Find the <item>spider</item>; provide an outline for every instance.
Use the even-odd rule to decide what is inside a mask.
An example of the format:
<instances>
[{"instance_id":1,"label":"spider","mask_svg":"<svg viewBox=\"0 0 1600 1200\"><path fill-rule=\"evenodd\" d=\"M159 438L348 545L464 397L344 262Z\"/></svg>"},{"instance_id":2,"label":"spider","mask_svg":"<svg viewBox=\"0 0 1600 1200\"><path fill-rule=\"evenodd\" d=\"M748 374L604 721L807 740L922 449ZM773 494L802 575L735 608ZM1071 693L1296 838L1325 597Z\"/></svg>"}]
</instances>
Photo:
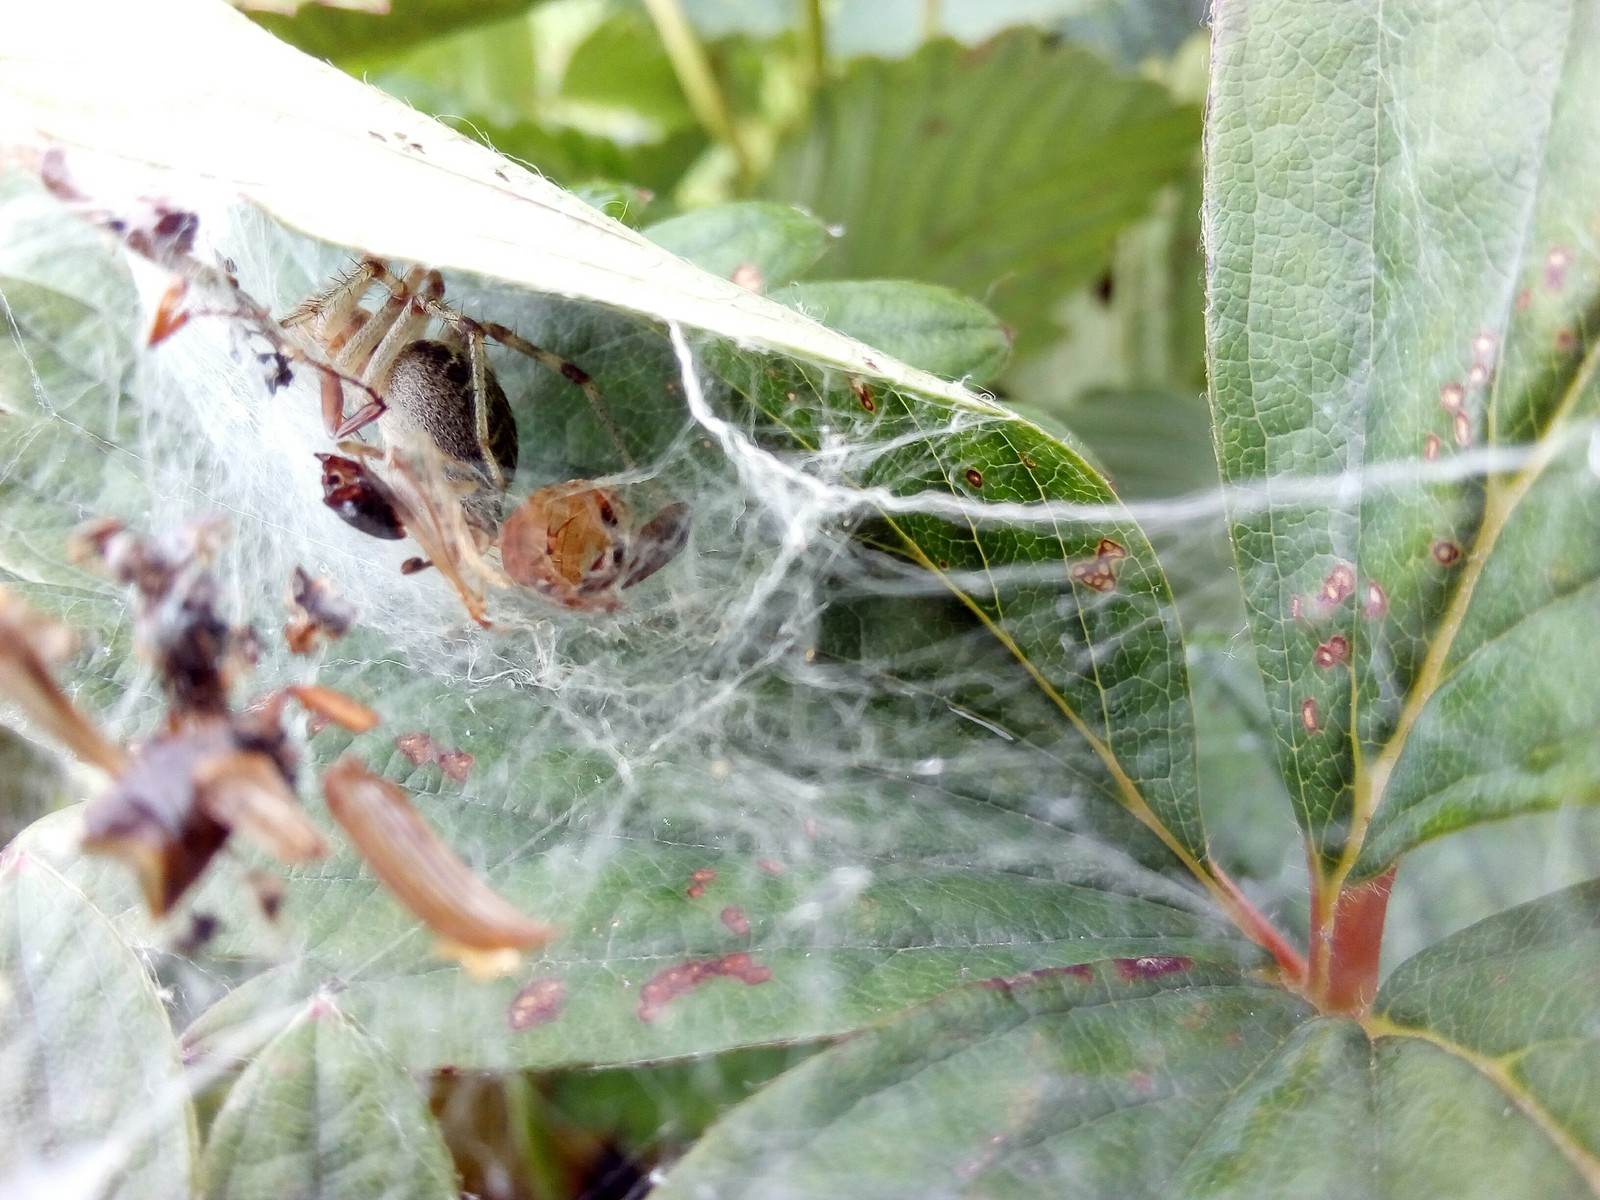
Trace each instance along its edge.
<instances>
[{"instance_id":1,"label":"spider","mask_svg":"<svg viewBox=\"0 0 1600 1200\"><path fill-rule=\"evenodd\" d=\"M518 460L517 430L509 400L486 359L485 340L492 340L530 358L579 387L631 468L632 462L591 377L581 367L520 337L506 326L470 319L445 303L441 273L416 266L399 277L382 260L367 255L354 270L325 291L305 299L279 322L285 330L302 330L333 370L322 375L322 414L329 434L344 440L375 421L386 446L422 438L442 455L445 478L460 485L467 522L481 548L498 533L503 497ZM366 399L354 413L345 415L345 377L364 385ZM375 285L387 291L388 297L374 312L360 305ZM435 321L443 328L438 341L424 336Z\"/></svg>"},{"instance_id":2,"label":"spider","mask_svg":"<svg viewBox=\"0 0 1600 1200\"><path fill-rule=\"evenodd\" d=\"M670 562L684 547L689 533L689 507L681 502L669 503L645 524L636 527L628 509L615 490L583 479L539 489L505 520L500 546L506 575L565 607L585 611L616 611L623 606L617 593L644 580Z\"/></svg>"},{"instance_id":3,"label":"spider","mask_svg":"<svg viewBox=\"0 0 1600 1200\"><path fill-rule=\"evenodd\" d=\"M520 337L505 326L472 320L447 305L439 272L416 267L399 276L379 259L367 256L351 274L297 306L279 322L285 330L301 332L326 361L321 384L323 422L332 436L343 439L376 422L386 451L344 439L337 454L322 454L324 502L352 527L380 539L414 538L428 554L402 565L407 572L435 565L450 579L474 618L484 624L484 585L504 586L505 580L481 555L501 534L504 497L517 463L517 433L511 407L485 356L486 339L528 356L582 389L628 467L635 465L591 378L581 367ZM502 548L511 578L570 608L600 611L620 608L615 592L652 574L681 550L687 535L687 509L675 504L635 531L616 492L581 481L540 490L520 508L516 534ZM362 301L375 286L389 294L377 310L362 308ZM364 402L347 416L345 392L353 384ZM439 341L424 336L435 321L443 328ZM551 527L542 541L532 531L541 524Z\"/></svg>"}]
</instances>

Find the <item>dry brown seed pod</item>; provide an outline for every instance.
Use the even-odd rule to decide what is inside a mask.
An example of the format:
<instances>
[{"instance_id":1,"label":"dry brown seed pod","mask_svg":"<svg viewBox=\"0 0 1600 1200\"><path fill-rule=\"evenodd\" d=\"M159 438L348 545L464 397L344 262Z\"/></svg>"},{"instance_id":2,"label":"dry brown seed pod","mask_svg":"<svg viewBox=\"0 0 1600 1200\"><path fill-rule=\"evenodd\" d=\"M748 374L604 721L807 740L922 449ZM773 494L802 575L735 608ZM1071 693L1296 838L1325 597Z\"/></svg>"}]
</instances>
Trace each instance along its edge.
<instances>
[{"instance_id":1,"label":"dry brown seed pod","mask_svg":"<svg viewBox=\"0 0 1600 1200\"><path fill-rule=\"evenodd\" d=\"M399 785L370 773L356 757L344 756L323 774L323 788L329 811L382 882L400 902L445 942L474 952L533 949L546 943L552 934L548 926L528 918L489 888L425 823Z\"/></svg>"},{"instance_id":2,"label":"dry brown seed pod","mask_svg":"<svg viewBox=\"0 0 1600 1200\"><path fill-rule=\"evenodd\" d=\"M65 658L71 651L73 639L69 629L34 611L13 594L0 587L0 694L13 701L34 721L84 761L116 776L128 765L125 753L111 742L71 704L50 673L50 667Z\"/></svg>"}]
</instances>

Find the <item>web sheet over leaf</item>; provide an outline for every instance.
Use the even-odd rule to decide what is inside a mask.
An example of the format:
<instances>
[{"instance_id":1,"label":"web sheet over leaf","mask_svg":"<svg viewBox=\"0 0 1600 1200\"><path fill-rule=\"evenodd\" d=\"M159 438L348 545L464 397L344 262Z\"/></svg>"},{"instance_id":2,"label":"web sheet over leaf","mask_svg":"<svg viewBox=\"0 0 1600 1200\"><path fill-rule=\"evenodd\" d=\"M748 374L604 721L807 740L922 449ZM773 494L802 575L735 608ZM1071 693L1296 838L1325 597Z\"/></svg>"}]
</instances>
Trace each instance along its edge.
<instances>
[{"instance_id":1,"label":"web sheet over leaf","mask_svg":"<svg viewBox=\"0 0 1600 1200\"><path fill-rule=\"evenodd\" d=\"M506 896L561 932L524 974L484 987L437 963L426 937L346 854L299 874L289 886L283 930L264 930L237 870L221 869L195 906L224 918L214 950L278 965L211 1011L193 1035L199 1052L256 1015L281 1025L330 977L345 985L339 1003L411 1067L627 1062L843 1032L967 979L1175 947L1198 960L1236 963L1254 956L1162 869L1203 859L1186 680L1168 592L1147 544L1099 478L1074 453L993 405L905 392L703 338L692 348L622 315L452 277L451 296L471 313L503 322L589 368L643 470L623 480L638 508L682 498L694 514L692 546L613 617L562 615L534 596L501 594L491 634L472 633L448 588L395 570L407 552L351 532L321 506L313 451L326 448L311 377L271 394L248 327L207 312L150 351L129 344L129 322L95 323L76 294L135 299L112 247L24 180L11 185L3 277L14 323L3 366L19 411L5 431L7 532L0 556L31 598L101 632L111 650L80 677L122 732L148 730L153 708L125 659L119 606L106 586L62 565L66 531L91 513L132 514L154 526L218 509L235 525L226 572L244 616L274 630L292 566L326 574L362 608L363 629L330 652L317 677L374 706L387 723L353 748L416 791L425 817ZM532 363L493 352L522 430L520 492L552 480L617 471L619 457L574 387ZM202 209L202 253L228 258L248 293L280 313L348 262L344 252L295 239L248 208ZM81 879L139 940L171 941L134 918L117 876L95 869ZM469 764L463 780L407 756L417 734ZM100 245L100 258L68 259L74 278L52 285L52 245ZM261 686L302 673L268 637ZM313 762L328 763L345 745L332 730L311 741Z\"/></svg>"},{"instance_id":2,"label":"web sheet over leaf","mask_svg":"<svg viewBox=\"0 0 1600 1200\"><path fill-rule=\"evenodd\" d=\"M1597 276L1593 197L1600 170L1590 82L1600 61L1600 5L1566 0L1448 10L1412 3L1313 5L1286 1L1218 9L1207 203L1213 408L1252 633L1278 727L1279 759L1307 837L1357 879L1379 874L1417 842L1480 820L1600 797L1592 664L1600 658L1595 612L1600 498L1590 443L1595 409L1593 321Z\"/></svg>"}]
</instances>

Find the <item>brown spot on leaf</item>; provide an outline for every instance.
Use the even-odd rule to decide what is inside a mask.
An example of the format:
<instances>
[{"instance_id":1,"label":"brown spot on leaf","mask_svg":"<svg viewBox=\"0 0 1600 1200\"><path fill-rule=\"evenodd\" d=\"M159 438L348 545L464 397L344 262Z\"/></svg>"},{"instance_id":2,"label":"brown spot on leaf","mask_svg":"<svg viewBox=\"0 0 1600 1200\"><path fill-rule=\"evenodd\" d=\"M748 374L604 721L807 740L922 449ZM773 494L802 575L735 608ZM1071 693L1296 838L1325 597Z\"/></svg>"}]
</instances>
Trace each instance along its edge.
<instances>
[{"instance_id":1,"label":"brown spot on leaf","mask_svg":"<svg viewBox=\"0 0 1600 1200\"><path fill-rule=\"evenodd\" d=\"M748 935L751 927L748 919L740 908L733 906L723 908L718 917L724 926L738 936Z\"/></svg>"},{"instance_id":2,"label":"brown spot on leaf","mask_svg":"<svg viewBox=\"0 0 1600 1200\"><path fill-rule=\"evenodd\" d=\"M1318 705L1315 699L1309 698L1301 704L1301 718L1303 727L1307 733L1317 733L1320 729L1320 721Z\"/></svg>"},{"instance_id":3,"label":"brown spot on leaf","mask_svg":"<svg viewBox=\"0 0 1600 1200\"><path fill-rule=\"evenodd\" d=\"M768 858L763 858L756 861L757 867L768 874L775 876L780 876L786 873L787 868L781 862Z\"/></svg>"},{"instance_id":4,"label":"brown spot on leaf","mask_svg":"<svg viewBox=\"0 0 1600 1200\"><path fill-rule=\"evenodd\" d=\"M717 878L717 872L709 869L697 869L691 873L691 881L686 891L686 896L691 899L699 899L705 894L706 886Z\"/></svg>"},{"instance_id":5,"label":"brown spot on leaf","mask_svg":"<svg viewBox=\"0 0 1600 1200\"><path fill-rule=\"evenodd\" d=\"M1098 542L1095 558L1075 563L1068 573L1073 580L1097 592L1108 593L1114 590L1118 581L1118 564L1128 556L1126 548L1112 539L1104 538Z\"/></svg>"},{"instance_id":6,"label":"brown spot on leaf","mask_svg":"<svg viewBox=\"0 0 1600 1200\"><path fill-rule=\"evenodd\" d=\"M851 388L862 408L869 413L875 412L876 407L875 398L869 385L863 380L852 378L851 383Z\"/></svg>"},{"instance_id":7,"label":"brown spot on leaf","mask_svg":"<svg viewBox=\"0 0 1600 1200\"><path fill-rule=\"evenodd\" d=\"M984 480L983 476L979 470L975 468L968 468L965 473L965 477L970 486L976 489L981 489L984 485Z\"/></svg>"},{"instance_id":8,"label":"brown spot on leaf","mask_svg":"<svg viewBox=\"0 0 1600 1200\"><path fill-rule=\"evenodd\" d=\"M396 749L415 766L419 767L430 764L438 764L445 775L457 782L465 782L475 761L474 756L465 751L441 746L426 732L413 732L396 735L395 742Z\"/></svg>"},{"instance_id":9,"label":"brown spot on leaf","mask_svg":"<svg viewBox=\"0 0 1600 1200\"><path fill-rule=\"evenodd\" d=\"M1567 327L1557 331L1555 335L1555 349L1561 353L1571 353L1577 348L1577 340L1575 332Z\"/></svg>"},{"instance_id":10,"label":"brown spot on leaf","mask_svg":"<svg viewBox=\"0 0 1600 1200\"><path fill-rule=\"evenodd\" d=\"M514 1032L521 1032L538 1025L549 1023L558 1017L565 1003L567 992L565 981L557 978L547 977L531 981L514 996L507 1010L507 1023Z\"/></svg>"},{"instance_id":11,"label":"brown spot on leaf","mask_svg":"<svg viewBox=\"0 0 1600 1200\"><path fill-rule=\"evenodd\" d=\"M1516 311L1520 312L1525 311L1530 307L1532 299L1532 293L1530 289L1524 288L1519 291L1516 295L1514 303Z\"/></svg>"},{"instance_id":12,"label":"brown spot on leaf","mask_svg":"<svg viewBox=\"0 0 1600 1200\"><path fill-rule=\"evenodd\" d=\"M1363 616L1370 620L1381 618L1386 614L1388 607L1388 600L1384 589L1375 581L1368 581L1366 587L1362 610Z\"/></svg>"},{"instance_id":13,"label":"brown spot on leaf","mask_svg":"<svg viewBox=\"0 0 1600 1200\"><path fill-rule=\"evenodd\" d=\"M745 289L757 293L762 293L765 289L764 279L758 267L753 263L745 262L735 268L730 277L732 282Z\"/></svg>"},{"instance_id":14,"label":"brown spot on leaf","mask_svg":"<svg viewBox=\"0 0 1600 1200\"><path fill-rule=\"evenodd\" d=\"M1442 566L1452 566L1461 559L1461 547L1452 541L1441 539L1433 543L1430 548L1430 554L1437 563Z\"/></svg>"},{"instance_id":15,"label":"brown spot on leaf","mask_svg":"<svg viewBox=\"0 0 1600 1200\"><path fill-rule=\"evenodd\" d=\"M421 766L434 761L437 754L437 748L430 735L422 731L397 735L394 741L397 750L415 766Z\"/></svg>"},{"instance_id":16,"label":"brown spot on leaf","mask_svg":"<svg viewBox=\"0 0 1600 1200\"><path fill-rule=\"evenodd\" d=\"M1442 442L1438 435L1430 432L1425 436L1423 455L1426 462L1433 462L1437 460L1442 448Z\"/></svg>"},{"instance_id":17,"label":"brown spot on leaf","mask_svg":"<svg viewBox=\"0 0 1600 1200\"><path fill-rule=\"evenodd\" d=\"M437 762L443 773L454 781L460 783L467 779L475 760L473 754L456 749L441 751L437 757Z\"/></svg>"},{"instance_id":18,"label":"brown spot on leaf","mask_svg":"<svg viewBox=\"0 0 1600 1200\"><path fill-rule=\"evenodd\" d=\"M1349 643L1347 638L1342 635L1334 635L1319 645L1314 653L1313 660L1318 668L1328 669L1346 661L1349 655Z\"/></svg>"},{"instance_id":19,"label":"brown spot on leaf","mask_svg":"<svg viewBox=\"0 0 1600 1200\"><path fill-rule=\"evenodd\" d=\"M1318 600L1326 608L1333 608L1340 604L1354 592L1356 584L1356 570L1350 563L1338 562L1325 578L1318 594Z\"/></svg>"},{"instance_id":20,"label":"brown spot on leaf","mask_svg":"<svg viewBox=\"0 0 1600 1200\"><path fill-rule=\"evenodd\" d=\"M763 984L771 979L771 969L755 962L747 952L735 952L716 958L693 960L665 968L654 975L641 987L636 1012L639 1020L649 1022L658 1018L670 1002L713 978L723 977L736 979L748 985Z\"/></svg>"},{"instance_id":21,"label":"brown spot on leaf","mask_svg":"<svg viewBox=\"0 0 1600 1200\"><path fill-rule=\"evenodd\" d=\"M1491 374L1491 366L1483 363L1476 363L1468 370L1467 380L1468 385L1473 388L1480 388L1486 384Z\"/></svg>"},{"instance_id":22,"label":"brown spot on leaf","mask_svg":"<svg viewBox=\"0 0 1600 1200\"><path fill-rule=\"evenodd\" d=\"M1473 438L1472 421L1465 411L1459 411L1453 414L1452 423L1453 436L1458 446L1464 448L1471 445Z\"/></svg>"},{"instance_id":23,"label":"brown spot on leaf","mask_svg":"<svg viewBox=\"0 0 1600 1200\"><path fill-rule=\"evenodd\" d=\"M1553 292L1564 291L1568 270L1573 260L1572 252L1566 246L1556 245L1547 252L1544 263L1543 281L1546 289Z\"/></svg>"},{"instance_id":24,"label":"brown spot on leaf","mask_svg":"<svg viewBox=\"0 0 1600 1200\"><path fill-rule=\"evenodd\" d=\"M1440 406L1448 412L1454 413L1461 410L1464 402L1465 390L1461 384L1456 382L1451 382L1444 385L1441 389L1439 399Z\"/></svg>"},{"instance_id":25,"label":"brown spot on leaf","mask_svg":"<svg viewBox=\"0 0 1600 1200\"><path fill-rule=\"evenodd\" d=\"M1474 363L1487 367L1492 367L1497 357L1498 343L1495 335L1485 329L1475 335L1470 346Z\"/></svg>"},{"instance_id":26,"label":"brown spot on leaf","mask_svg":"<svg viewBox=\"0 0 1600 1200\"><path fill-rule=\"evenodd\" d=\"M1095 977L1094 968L1088 964L1073 964L1034 970L1010 977L995 977L981 981L979 985L987 989L1010 991L1020 987L1024 987L1050 978L1069 977L1085 982L1092 981Z\"/></svg>"}]
</instances>

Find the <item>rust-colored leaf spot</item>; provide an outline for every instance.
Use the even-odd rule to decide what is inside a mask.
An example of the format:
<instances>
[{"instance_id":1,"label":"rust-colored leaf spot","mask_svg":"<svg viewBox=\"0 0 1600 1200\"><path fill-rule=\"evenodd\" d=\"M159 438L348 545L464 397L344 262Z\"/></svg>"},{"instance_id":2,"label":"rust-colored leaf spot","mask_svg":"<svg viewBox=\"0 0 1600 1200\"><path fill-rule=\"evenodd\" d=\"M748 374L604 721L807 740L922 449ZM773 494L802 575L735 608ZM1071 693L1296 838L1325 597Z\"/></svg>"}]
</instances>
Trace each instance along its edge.
<instances>
[{"instance_id":1,"label":"rust-colored leaf spot","mask_svg":"<svg viewBox=\"0 0 1600 1200\"><path fill-rule=\"evenodd\" d=\"M769 875L778 876L785 874L787 869L781 862L768 858L758 859L755 866Z\"/></svg>"},{"instance_id":2,"label":"rust-colored leaf spot","mask_svg":"<svg viewBox=\"0 0 1600 1200\"><path fill-rule=\"evenodd\" d=\"M1482 330L1475 335L1471 344L1471 351L1474 363L1488 367L1492 367L1496 359L1498 350L1498 341L1494 334L1486 330Z\"/></svg>"},{"instance_id":3,"label":"rust-colored leaf spot","mask_svg":"<svg viewBox=\"0 0 1600 1200\"><path fill-rule=\"evenodd\" d=\"M1029 455L1025 453L1020 456L1021 465L1026 469L1030 471L1037 469L1037 462Z\"/></svg>"},{"instance_id":4,"label":"rust-colored leaf spot","mask_svg":"<svg viewBox=\"0 0 1600 1200\"><path fill-rule=\"evenodd\" d=\"M1009 991L1053 978L1070 977L1085 982L1093 981L1096 973L1090 964L1073 964L1039 969L1008 977L994 977L980 981L979 986L994 990Z\"/></svg>"},{"instance_id":5,"label":"rust-colored leaf spot","mask_svg":"<svg viewBox=\"0 0 1600 1200\"><path fill-rule=\"evenodd\" d=\"M728 906L721 910L719 917L723 925L736 935L743 936L748 935L751 927L748 919L740 907Z\"/></svg>"},{"instance_id":6,"label":"rust-colored leaf spot","mask_svg":"<svg viewBox=\"0 0 1600 1200\"><path fill-rule=\"evenodd\" d=\"M1471 445L1473 438L1472 422L1469 416L1464 411L1455 413L1452 420L1453 435L1458 446L1464 448Z\"/></svg>"},{"instance_id":7,"label":"rust-colored leaf spot","mask_svg":"<svg viewBox=\"0 0 1600 1200\"><path fill-rule=\"evenodd\" d=\"M984 480L983 476L979 470L975 468L968 468L965 473L965 477L970 486L976 489L981 489L984 485Z\"/></svg>"},{"instance_id":8,"label":"rust-colored leaf spot","mask_svg":"<svg viewBox=\"0 0 1600 1200\"><path fill-rule=\"evenodd\" d=\"M398 734L394 741L397 750L416 767L437 763L446 776L459 783L467 779L475 762L474 755L461 750L442 746L424 731Z\"/></svg>"},{"instance_id":9,"label":"rust-colored leaf spot","mask_svg":"<svg viewBox=\"0 0 1600 1200\"><path fill-rule=\"evenodd\" d=\"M1451 541L1442 539L1433 543L1430 548L1430 554L1437 563L1442 566L1450 566L1460 561L1462 551L1459 545Z\"/></svg>"},{"instance_id":10,"label":"rust-colored leaf spot","mask_svg":"<svg viewBox=\"0 0 1600 1200\"><path fill-rule=\"evenodd\" d=\"M1388 607L1388 600L1384 589L1375 581L1367 581L1362 609L1363 616L1371 621L1382 617L1386 614Z\"/></svg>"},{"instance_id":11,"label":"rust-colored leaf spot","mask_svg":"<svg viewBox=\"0 0 1600 1200\"><path fill-rule=\"evenodd\" d=\"M733 978L751 986L771 980L771 969L756 962L747 952L735 952L716 958L693 960L665 968L652 977L641 987L636 1011L639 1021L650 1022L659 1017L669 1003L711 979L719 977Z\"/></svg>"},{"instance_id":12,"label":"rust-colored leaf spot","mask_svg":"<svg viewBox=\"0 0 1600 1200\"><path fill-rule=\"evenodd\" d=\"M1325 578L1318 594L1318 600L1325 608L1333 608L1342 603L1354 592L1357 580L1355 568L1350 563L1338 562Z\"/></svg>"},{"instance_id":13,"label":"rust-colored leaf spot","mask_svg":"<svg viewBox=\"0 0 1600 1200\"><path fill-rule=\"evenodd\" d=\"M1128 1082L1131 1089L1136 1095L1143 1097L1149 1097L1156 1094L1157 1086L1153 1077L1147 1073L1139 1071L1134 1071L1128 1077Z\"/></svg>"},{"instance_id":14,"label":"rust-colored leaf spot","mask_svg":"<svg viewBox=\"0 0 1600 1200\"><path fill-rule=\"evenodd\" d=\"M1439 402L1442 408L1451 413L1460 411L1464 405L1465 390L1461 384L1456 382L1449 382L1440 389Z\"/></svg>"},{"instance_id":15,"label":"rust-colored leaf spot","mask_svg":"<svg viewBox=\"0 0 1600 1200\"><path fill-rule=\"evenodd\" d=\"M1318 646L1313 656L1313 661L1318 668L1328 669L1346 661L1349 655L1349 643L1347 638L1342 635L1334 635Z\"/></svg>"},{"instance_id":16,"label":"rust-colored leaf spot","mask_svg":"<svg viewBox=\"0 0 1600 1200\"><path fill-rule=\"evenodd\" d=\"M1118 581L1118 564L1129 556L1126 548L1112 539L1104 538L1098 542L1095 558L1075 563L1068 572L1073 580L1097 592L1108 593L1114 590Z\"/></svg>"},{"instance_id":17,"label":"rust-colored leaf spot","mask_svg":"<svg viewBox=\"0 0 1600 1200\"><path fill-rule=\"evenodd\" d=\"M686 896L691 899L699 899L705 894L706 886L717 878L717 872L709 869L699 869L692 872L690 877L691 881L686 891Z\"/></svg>"},{"instance_id":18,"label":"rust-colored leaf spot","mask_svg":"<svg viewBox=\"0 0 1600 1200\"><path fill-rule=\"evenodd\" d=\"M1577 346L1577 338L1575 332L1569 328L1564 328L1557 331L1555 335L1555 347L1558 352L1566 354L1575 351Z\"/></svg>"},{"instance_id":19,"label":"rust-colored leaf spot","mask_svg":"<svg viewBox=\"0 0 1600 1200\"><path fill-rule=\"evenodd\" d=\"M467 779L475 760L472 754L459 750L446 750L439 753L436 761L445 775L459 784Z\"/></svg>"},{"instance_id":20,"label":"rust-colored leaf spot","mask_svg":"<svg viewBox=\"0 0 1600 1200\"><path fill-rule=\"evenodd\" d=\"M1436 434L1429 432L1425 438L1423 456L1426 462L1433 462L1437 460L1442 448L1442 441Z\"/></svg>"},{"instance_id":21,"label":"rust-colored leaf spot","mask_svg":"<svg viewBox=\"0 0 1600 1200\"><path fill-rule=\"evenodd\" d=\"M1530 289L1524 288L1517 293L1514 302L1516 311L1520 312L1525 311L1530 307L1532 299L1532 293Z\"/></svg>"},{"instance_id":22,"label":"rust-colored leaf spot","mask_svg":"<svg viewBox=\"0 0 1600 1200\"><path fill-rule=\"evenodd\" d=\"M567 991L565 982L559 978L547 977L531 981L514 996L507 1010L507 1021L512 1030L518 1032L555 1020L560 1014L566 999Z\"/></svg>"},{"instance_id":23,"label":"rust-colored leaf spot","mask_svg":"<svg viewBox=\"0 0 1600 1200\"><path fill-rule=\"evenodd\" d=\"M1567 273L1573 261L1572 252L1565 246L1557 245L1549 250L1545 258L1543 280L1546 289L1553 292L1559 292L1565 289Z\"/></svg>"},{"instance_id":24,"label":"rust-colored leaf spot","mask_svg":"<svg viewBox=\"0 0 1600 1200\"><path fill-rule=\"evenodd\" d=\"M851 387L861 406L868 414L876 411L876 402L871 388L864 380L851 379Z\"/></svg>"},{"instance_id":25,"label":"rust-colored leaf spot","mask_svg":"<svg viewBox=\"0 0 1600 1200\"><path fill-rule=\"evenodd\" d=\"M1301 717L1303 727L1307 733L1317 733L1320 729L1319 709L1316 700L1308 697L1301 705Z\"/></svg>"},{"instance_id":26,"label":"rust-colored leaf spot","mask_svg":"<svg viewBox=\"0 0 1600 1200\"><path fill-rule=\"evenodd\" d=\"M431 736L424 732L413 732L398 734L394 740L395 748L415 766L419 767L435 761L438 750Z\"/></svg>"},{"instance_id":27,"label":"rust-colored leaf spot","mask_svg":"<svg viewBox=\"0 0 1600 1200\"><path fill-rule=\"evenodd\" d=\"M1117 958L1112 960L1114 968L1121 980L1130 981L1158 977L1191 969L1194 965L1194 960L1186 956L1147 956L1135 958Z\"/></svg>"},{"instance_id":28,"label":"rust-colored leaf spot","mask_svg":"<svg viewBox=\"0 0 1600 1200\"><path fill-rule=\"evenodd\" d=\"M745 262L735 268L730 277L733 283L750 291L760 293L765 290L764 279L758 266L753 263Z\"/></svg>"}]
</instances>

